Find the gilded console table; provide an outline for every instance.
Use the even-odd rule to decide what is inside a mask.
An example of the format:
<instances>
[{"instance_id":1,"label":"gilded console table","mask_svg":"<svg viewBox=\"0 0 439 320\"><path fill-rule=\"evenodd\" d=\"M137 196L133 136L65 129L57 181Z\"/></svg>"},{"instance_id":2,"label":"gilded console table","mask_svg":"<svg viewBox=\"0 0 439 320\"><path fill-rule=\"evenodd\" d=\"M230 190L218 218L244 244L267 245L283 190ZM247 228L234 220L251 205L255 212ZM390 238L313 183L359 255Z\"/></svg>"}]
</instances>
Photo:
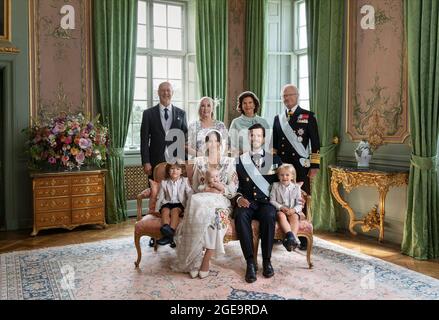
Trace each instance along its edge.
<instances>
[{"instance_id":1,"label":"gilded console table","mask_svg":"<svg viewBox=\"0 0 439 320\"><path fill-rule=\"evenodd\" d=\"M379 241L382 242L384 237L385 200L390 187L398 187L408 184L408 170L398 170L393 168L377 169L372 167L365 169L347 165L332 165L328 167L332 170L331 185L331 191L334 197L349 214L349 230L354 235L358 234L354 229L355 225L362 224L362 230L365 232L375 229L379 229ZM366 186L377 187L379 194L379 206L374 206L368 214L361 220L356 220L354 212L347 202L339 195L339 185L340 183L348 194L354 187Z\"/></svg>"}]
</instances>

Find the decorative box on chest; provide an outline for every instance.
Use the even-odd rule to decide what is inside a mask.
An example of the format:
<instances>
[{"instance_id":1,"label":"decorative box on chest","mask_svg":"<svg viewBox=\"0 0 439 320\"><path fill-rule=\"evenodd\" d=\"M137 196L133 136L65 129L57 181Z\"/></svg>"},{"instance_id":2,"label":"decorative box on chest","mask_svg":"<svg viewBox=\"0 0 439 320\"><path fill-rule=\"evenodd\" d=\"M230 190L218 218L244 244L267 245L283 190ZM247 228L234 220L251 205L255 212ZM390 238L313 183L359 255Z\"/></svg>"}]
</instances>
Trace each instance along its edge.
<instances>
[{"instance_id":1,"label":"decorative box on chest","mask_svg":"<svg viewBox=\"0 0 439 320\"><path fill-rule=\"evenodd\" d=\"M65 228L70 230L80 225L93 224L99 224L106 228L105 217L105 178L106 170L84 170L79 171L59 172L32 173L31 175L33 186L33 201L34 223L33 231L31 235L34 236L41 230L55 228Z\"/></svg>"}]
</instances>

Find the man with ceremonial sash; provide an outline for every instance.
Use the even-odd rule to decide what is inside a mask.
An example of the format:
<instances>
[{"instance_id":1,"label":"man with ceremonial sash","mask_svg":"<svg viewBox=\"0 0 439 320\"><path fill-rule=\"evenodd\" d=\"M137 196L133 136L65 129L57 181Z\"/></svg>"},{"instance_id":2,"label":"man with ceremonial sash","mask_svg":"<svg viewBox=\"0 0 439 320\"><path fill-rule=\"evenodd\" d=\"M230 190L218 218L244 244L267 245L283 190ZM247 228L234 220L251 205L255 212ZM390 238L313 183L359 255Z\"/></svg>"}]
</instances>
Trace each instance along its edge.
<instances>
[{"instance_id":1,"label":"man with ceremonial sash","mask_svg":"<svg viewBox=\"0 0 439 320\"><path fill-rule=\"evenodd\" d=\"M276 170L282 163L280 158L263 149L265 138L265 129L261 124L257 123L249 127L249 139L251 150L243 154L238 158L236 168L239 180L238 193L234 215L236 230L247 265L245 279L249 284L257 280L256 275L257 267L254 260L253 251L253 236L251 224L253 219L258 220L260 224L259 230L260 230L262 254L263 258L263 275L268 278L274 276L274 271L270 261L274 238L276 219L276 208L270 204L270 189L273 182L278 181L276 173Z\"/></svg>"},{"instance_id":2,"label":"man with ceremonial sash","mask_svg":"<svg viewBox=\"0 0 439 320\"><path fill-rule=\"evenodd\" d=\"M288 84L283 87L282 94L284 104L286 108L280 114L275 117L273 127L273 147L275 151L280 157L283 163L290 163L295 167L297 174L297 182L304 182L302 189L310 195L310 180L317 174L320 163L320 153L319 155L320 143L317 122L313 112L302 109L297 103L299 95L297 89L294 85Z\"/></svg>"},{"instance_id":3,"label":"man with ceremonial sash","mask_svg":"<svg viewBox=\"0 0 439 320\"><path fill-rule=\"evenodd\" d=\"M295 167L297 175L297 182L303 182L302 190L310 195L310 180L318 173L320 162L320 153L319 155L320 143L317 122L313 112L302 109L298 104L299 93L297 88L291 84L286 84L282 90L282 96L284 104L286 108L280 114L275 117L273 127L273 148L275 153L280 156L282 162L291 164ZM305 250L307 245L306 238L301 238L301 244L298 249Z\"/></svg>"}]
</instances>

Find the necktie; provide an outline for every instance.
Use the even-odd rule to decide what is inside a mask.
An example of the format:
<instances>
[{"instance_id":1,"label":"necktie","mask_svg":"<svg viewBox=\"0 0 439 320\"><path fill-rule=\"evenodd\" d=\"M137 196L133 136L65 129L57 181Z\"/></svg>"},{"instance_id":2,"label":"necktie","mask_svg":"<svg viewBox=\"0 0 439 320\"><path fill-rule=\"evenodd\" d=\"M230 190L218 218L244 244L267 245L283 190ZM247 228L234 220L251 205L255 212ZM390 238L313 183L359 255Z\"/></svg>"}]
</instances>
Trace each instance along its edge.
<instances>
[{"instance_id":1,"label":"necktie","mask_svg":"<svg viewBox=\"0 0 439 320\"><path fill-rule=\"evenodd\" d=\"M165 121L167 121L169 117L168 112L169 111L168 108L166 108L164 109L165 113L165 116L164 114Z\"/></svg>"}]
</instances>

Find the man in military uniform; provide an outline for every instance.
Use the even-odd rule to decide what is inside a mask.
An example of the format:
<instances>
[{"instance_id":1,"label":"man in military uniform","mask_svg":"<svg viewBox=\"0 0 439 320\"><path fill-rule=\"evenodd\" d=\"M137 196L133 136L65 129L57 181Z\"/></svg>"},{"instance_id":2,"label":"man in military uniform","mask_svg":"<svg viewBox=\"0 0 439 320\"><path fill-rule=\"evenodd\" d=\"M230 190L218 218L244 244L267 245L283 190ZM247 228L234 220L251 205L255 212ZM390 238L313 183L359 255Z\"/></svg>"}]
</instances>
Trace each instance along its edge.
<instances>
[{"instance_id":1,"label":"man in military uniform","mask_svg":"<svg viewBox=\"0 0 439 320\"><path fill-rule=\"evenodd\" d=\"M319 148L320 150L320 143L317 122L313 112L302 109L298 104L298 99L299 95L298 90L294 85L288 84L283 87L282 92L283 101L286 108L280 114L275 117L273 127L273 147L275 151L280 157L283 163L290 163L295 167L297 174L297 182L303 182L302 190L310 194L310 181L317 173L319 169L320 159ZM306 238L302 238L300 249L306 249Z\"/></svg>"},{"instance_id":2,"label":"man in military uniform","mask_svg":"<svg viewBox=\"0 0 439 320\"><path fill-rule=\"evenodd\" d=\"M265 138L265 129L261 124L257 123L249 128L249 141L251 146L251 150L243 154L238 158L236 168L239 180L238 194L234 211L234 215L236 230L247 265L245 280L249 283L256 281L256 273L257 267L254 260L253 253L253 236L251 224L253 219L260 221L260 230L262 254L263 258L263 275L268 278L274 276L274 271L271 264L271 255L274 239L276 219L276 208L270 204L269 195L272 183L278 181L276 173L276 170L282 163L279 157L268 152L263 149Z\"/></svg>"},{"instance_id":3,"label":"man in military uniform","mask_svg":"<svg viewBox=\"0 0 439 320\"><path fill-rule=\"evenodd\" d=\"M318 172L320 161L320 153L319 155L320 143L317 122L314 113L303 109L297 104L299 95L296 87L290 84L285 86L282 91L283 102L286 108L281 114L275 117L273 127L273 147L275 151L280 157L283 163L289 163L294 165L297 173L297 181L303 181L302 189L309 194L310 192L310 181Z\"/></svg>"}]
</instances>

